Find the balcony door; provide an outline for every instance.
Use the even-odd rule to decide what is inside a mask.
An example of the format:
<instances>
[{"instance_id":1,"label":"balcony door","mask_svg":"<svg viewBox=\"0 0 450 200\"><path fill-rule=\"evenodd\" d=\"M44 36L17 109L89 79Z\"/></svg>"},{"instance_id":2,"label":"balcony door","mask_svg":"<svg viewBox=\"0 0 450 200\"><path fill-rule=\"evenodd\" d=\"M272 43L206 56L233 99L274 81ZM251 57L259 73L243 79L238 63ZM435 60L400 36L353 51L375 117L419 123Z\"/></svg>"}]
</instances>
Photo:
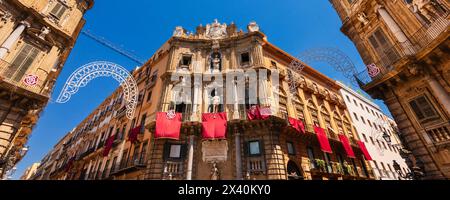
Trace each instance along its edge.
<instances>
[{"instance_id":1,"label":"balcony door","mask_svg":"<svg viewBox=\"0 0 450 200\"><path fill-rule=\"evenodd\" d=\"M37 48L33 46L28 44L24 44L24 45L16 56L12 63L12 66L6 71L4 75L5 77L9 77L14 81L19 82L23 77L32 64L33 64L40 52Z\"/></svg>"},{"instance_id":2,"label":"balcony door","mask_svg":"<svg viewBox=\"0 0 450 200\"><path fill-rule=\"evenodd\" d=\"M393 64L399 57L398 53L396 51L384 32L381 28L377 28L372 35L368 38L371 45L375 51L378 55L380 61L383 66L384 67L388 67L388 65Z\"/></svg>"}]
</instances>

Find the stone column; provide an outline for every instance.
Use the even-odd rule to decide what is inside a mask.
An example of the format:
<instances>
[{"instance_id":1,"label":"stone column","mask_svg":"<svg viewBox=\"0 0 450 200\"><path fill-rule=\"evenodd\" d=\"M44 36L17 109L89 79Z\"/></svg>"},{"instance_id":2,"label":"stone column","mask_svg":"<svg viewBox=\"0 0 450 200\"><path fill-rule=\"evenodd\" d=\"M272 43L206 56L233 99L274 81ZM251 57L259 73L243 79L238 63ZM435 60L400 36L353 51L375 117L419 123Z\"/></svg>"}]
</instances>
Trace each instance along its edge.
<instances>
[{"instance_id":1,"label":"stone column","mask_svg":"<svg viewBox=\"0 0 450 200\"><path fill-rule=\"evenodd\" d=\"M233 119L238 119L240 118L239 111L239 100L237 86L238 82L236 81L234 81L234 93L235 99L234 106Z\"/></svg>"},{"instance_id":2,"label":"stone column","mask_svg":"<svg viewBox=\"0 0 450 200\"><path fill-rule=\"evenodd\" d=\"M24 32L27 27L30 27L30 24L27 22L23 21L21 22L20 22L18 26L5 41L1 46L0 49L0 59L3 59L7 54L14 43L19 39L21 34Z\"/></svg>"},{"instance_id":3,"label":"stone column","mask_svg":"<svg viewBox=\"0 0 450 200\"><path fill-rule=\"evenodd\" d=\"M253 48L253 64L258 67L262 66L263 64L263 60L262 56L263 52L262 53L262 48L261 44L257 41L253 44L255 45Z\"/></svg>"},{"instance_id":4,"label":"stone column","mask_svg":"<svg viewBox=\"0 0 450 200\"><path fill-rule=\"evenodd\" d=\"M446 113L450 113L450 97L446 90L442 87L436 79L430 76L430 77L427 78L427 81L434 94L440 102L440 104L444 107L442 108L448 112Z\"/></svg>"},{"instance_id":5,"label":"stone column","mask_svg":"<svg viewBox=\"0 0 450 200\"><path fill-rule=\"evenodd\" d=\"M386 10L383 6L377 5L377 10L383 20L399 42L400 42L405 51L405 53L409 55L413 53L412 45L405 34L400 27Z\"/></svg>"},{"instance_id":6,"label":"stone column","mask_svg":"<svg viewBox=\"0 0 450 200\"><path fill-rule=\"evenodd\" d=\"M199 120L198 119L198 114L197 116L198 110L199 102L198 102L200 98L199 97L200 91L199 93L200 87L200 83L198 83L197 79L194 74L194 96L193 101L192 118L195 121Z\"/></svg>"},{"instance_id":7,"label":"stone column","mask_svg":"<svg viewBox=\"0 0 450 200\"><path fill-rule=\"evenodd\" d=\"M236 180L241 180L243 179L242 170L242 166L241 149L241 135L239 132L237 127L235 127L235 145L236 163Z\"/></svg>"},{"instance_id":8,"label":"stone column","mask_svg":"<svg viewBox=\"0 0 450 200\"><path fill-rule=\"evenodd\" d=\"M192 180L192 173L193 165L194 147L194 135L191 135L187 138L189 138L188 151L188 159L187 166L186 179L188 180Z\"/></svg>"}]
</instances>

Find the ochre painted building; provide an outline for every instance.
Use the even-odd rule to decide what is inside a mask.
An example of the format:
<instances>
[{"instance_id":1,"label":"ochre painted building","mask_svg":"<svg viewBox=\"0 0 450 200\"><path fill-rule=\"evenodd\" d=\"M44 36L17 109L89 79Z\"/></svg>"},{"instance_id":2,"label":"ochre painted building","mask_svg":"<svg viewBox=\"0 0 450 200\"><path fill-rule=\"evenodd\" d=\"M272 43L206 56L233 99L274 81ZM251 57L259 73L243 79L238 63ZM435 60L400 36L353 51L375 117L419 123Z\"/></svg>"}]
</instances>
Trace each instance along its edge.
<instances>
[{"instance_id":1,"label":"ochre painted building","mask_svg":"<svg viewBox=\"0 0 450 200\"><path fill-rule=\"evenodd\" d=\"M130 120L126 117L126 109L122 89L118 89L109 97L89 116L72 131L65 136L42 161L34 179L86 180L102 179L123 180L198 179L202 180L285 179L373 179L373 173L366 161L358 144L359 139L344 102L339 92L340 88L334 81L281 50L269 42L256 23L250 23L247 28L248 32L239 31L235 24L226 25L216 21L206 26L198 26L195 33L188 34L182 27L177 27L173 35L142 67L135 69L132 73L137 82L139 91L138 104L134 119ZM166 112L173 110L183 115L180 140L154 139L156 114L161 111ZM202 140L201 117L202 113L215 112L227 112L227 134L224 140ZM254 70L260 72L267 70L271 75L279 71L279 78L269 78L258 82L256 92L249 88L253 80L248 78L238 79L228 75L239 70L246 71ZM269 119L250 121L247 117L247 110L255 104L270 106L272 115ZM324 129L333 153L324 153L321 149L313 127L313 123ZM357 158L348 158L336 131L346 135ZM302 120L306 133L300 133L288 125L288 117ZM245 92L238 94L234 92L233 87L223 88L228 79L235 86L240 85L246 87ZM298 79L298 87L290 88L287 80L289 72ZM301 64L305 66L301 74L290 69L291 63ZM136 142L129 142L130 133L139 131ZM250 103L251 94L257 95L260 100L256 103ZM105 152L106 145L113 140L110 152ZM195 84L183 84L190 81ZM231 96L231 102L225 100ZM279 85L274 84L279 80Z\"/></svg>"},{"instance_id":2,"label":"ochre painted building","mask_svg":"<svg viewBox=\"0 0 450 200\"><path fill-rule=\"evenodd\" d=\"M428 179L449 179L450 175L450 76L450 42L449 38L450 12L450 3L446 0L400 0L396 1L386 0L331 0L333 5L337 11L343 22L342 31L353 41L369 69L356 75L361 87L373 97L384 101L393 115L397 124L405 145L410 152L404 154L411 168L419 175L424 171L423 178Z\"/></svg>"},{"instance_id":3,"label":"ochre painted building","mask_svg":"<svg viewBox=\"0 0 450 200\"><path fill-rule=\"evenodd\" d=\"M48 101L57 78L85 22L82 15L93 6L93 0L2 0L0 4L0 177L19 162L26 153L26 144L32 129Z\"/></svg>"}]
</instances>

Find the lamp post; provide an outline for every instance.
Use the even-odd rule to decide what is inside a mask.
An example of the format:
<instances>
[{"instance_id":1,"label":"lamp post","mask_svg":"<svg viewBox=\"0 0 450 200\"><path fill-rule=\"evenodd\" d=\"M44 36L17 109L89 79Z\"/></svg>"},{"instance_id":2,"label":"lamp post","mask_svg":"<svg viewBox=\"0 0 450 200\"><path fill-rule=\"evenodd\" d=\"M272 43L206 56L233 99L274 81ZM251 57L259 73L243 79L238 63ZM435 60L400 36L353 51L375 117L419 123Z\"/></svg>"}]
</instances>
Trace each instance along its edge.
<instances>
[{"instance_id":1,"label":"lamp post","mask_svg":"<svg viewBox=\"0 0 450 200\"><path fill-rule=\"evenodd\" d=\"M414 168L413 166L411 172L404 174L403 173L399 164L394 159L393 164L393 166L395 170L398 174L399 176L399 180L404 179L417 180L421 180L424 175L423 171L424 167L424 166L423 162L419 159L417 159Z\"/></svg>"}]
</instances>

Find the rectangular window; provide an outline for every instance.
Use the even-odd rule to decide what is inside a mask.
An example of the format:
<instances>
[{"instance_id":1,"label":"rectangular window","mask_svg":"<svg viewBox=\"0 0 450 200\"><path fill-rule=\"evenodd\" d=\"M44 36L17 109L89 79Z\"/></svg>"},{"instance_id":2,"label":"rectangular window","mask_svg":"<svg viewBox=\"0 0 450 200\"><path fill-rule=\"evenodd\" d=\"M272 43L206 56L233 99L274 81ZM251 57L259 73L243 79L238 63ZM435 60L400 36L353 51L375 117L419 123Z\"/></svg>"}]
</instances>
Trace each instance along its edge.
<instances>
[{"instance_id":1,"label":"rectangular window","mask_svg":"<svg viewBox=\"0 0 450 200\"><path fill-rule=\"evenodd\" d=\"M181 158L181 145L177 144L174 144L170 145L170 147L169 158L173 158L177 159Z\"/></svg>"},{"instance_id":2,"label":"rectangular window","mask_svg":"<svg viewBox=\"0 0 450 200\"><path fill-rule=\"evenodd\" d=\"M248 143L249 149L249 155L252 156L259 156L261 155L260 142L258 141L252 141Z\"/></svg>"},{"instance_id":3,"label":"rectangular window","mask_svg":"<svg viewBox=\"0 0 450 200\"><path fill-rule=\"evenodd\" d=\"M192 60L192 56L190 55L184 55L182 58L181 65L188 66L190 66Z\"/></svg>"},{"instance_id":4,"label":"rectangular window","mask_svg":"<svg viewBox=\"0 0 450 200\"><path fill-rule=\"evenodd\" d=\"M271 61L271 66L276 68L277 67L277 63L275 61Z\"/></svg>"},{"instance_id":5,"label":"rectangular window","mask_svg":"<svg viewBox=\"0 0 450 200\"><path fill-rule=\"evenodd\" d=\"M140 155L140 163L144 163L145 161L146 155L147 157L146 153L147 154L148 143L147 141L143 143Z\"/></svg>"},{"instance_id":6,"label":"rectangular window","mask_svg":"<svg viewBox=\"0 0 450 200\"><path fill-rule=\"evenodd\" d=\"M371 142L374 146L375 144L373 137L369 137L371 141Z\"/></svg>"},{"instance_id":7,"label":"rectangular window","mask_svg":"<svg viewBox=\"0 0 450 200\"><path fill-rule=\"evenodd\" d=\"M433 106L430 102L426 96L422 96L420 97L419 97L410 102L410 105L416 116L420 121L424 121L431 120L439 118L436 111Z\"/></svg>"},{"instance_id":8,"label":"rectangular window","mask_svg":"<svg viewBox=\"0 0 450 200\"><path fill-rule=\"evenodd\" d=\"M313 148L309 147L307 147L307 151L308 157L310 161L311 166L309 167L314 168L315 168L315 157Z\"/></svg>"},{"instance_id":9,"label":"rectangular window","mask_svg":"<svg viewBox=\"0 0 450 200\"><path fill-rule=\"evenodd\" d=\"M287 147L289 156L290 155L295 155L296 154L295 151L294 144L291 142L287 142Z\"/></svg>"},{"instance_id":10,"label":"rectangular window","mask_svg":"<svg viewBox=\"0 0 450 200\"><path fill-rule=\"evenodd\" d=\"M353 113L356 121L359 121L358 116L356 113Z\"/></svg>"},{"instance_id":11,"label":"rectangular window","mask_svg":"<svg viewBox=\"0 0 450 200\"><path fill-rule=\"evenodd\" d=\"M61 19L63 15L67 10L67 7L61 3L60 2L56 2L56 4L50 12L50 16L51 15L57 19Z\"/></svg>"},{"instance_id":12,"label":"rectangular window","mask_svg":"<svg viewBox=\"0 0 450 200\"><path fill-rule=\"evenodd\" d=\"M367 138L365 134L362 134L365 141L366 142L368 142Z\"/></svg>"},{"instance_id":13,"label":"rectangular window","mask_svg":"<svg viewBox=\"0 0 450 200\"><path fill-rule=\"evenodd\" d=\"M245 66L250 64L250 54L247 52L243 53L241 55L241 66Z\"/></svg>"},{"instance_id":14,"label":"rectangular window","mask_svg":"<svg viewBox=\"0 0 450 200\"><path fill-rule=\"evenodd\" d=\"M24 45L19 52L12 63L12 65L6 72L5 70L4 76L9 77L13 80L18 82L19 81L20 81L33 63L41 51L39 50L33 46L28 44L24 44Z\"/></svg>"}]
</instances>

